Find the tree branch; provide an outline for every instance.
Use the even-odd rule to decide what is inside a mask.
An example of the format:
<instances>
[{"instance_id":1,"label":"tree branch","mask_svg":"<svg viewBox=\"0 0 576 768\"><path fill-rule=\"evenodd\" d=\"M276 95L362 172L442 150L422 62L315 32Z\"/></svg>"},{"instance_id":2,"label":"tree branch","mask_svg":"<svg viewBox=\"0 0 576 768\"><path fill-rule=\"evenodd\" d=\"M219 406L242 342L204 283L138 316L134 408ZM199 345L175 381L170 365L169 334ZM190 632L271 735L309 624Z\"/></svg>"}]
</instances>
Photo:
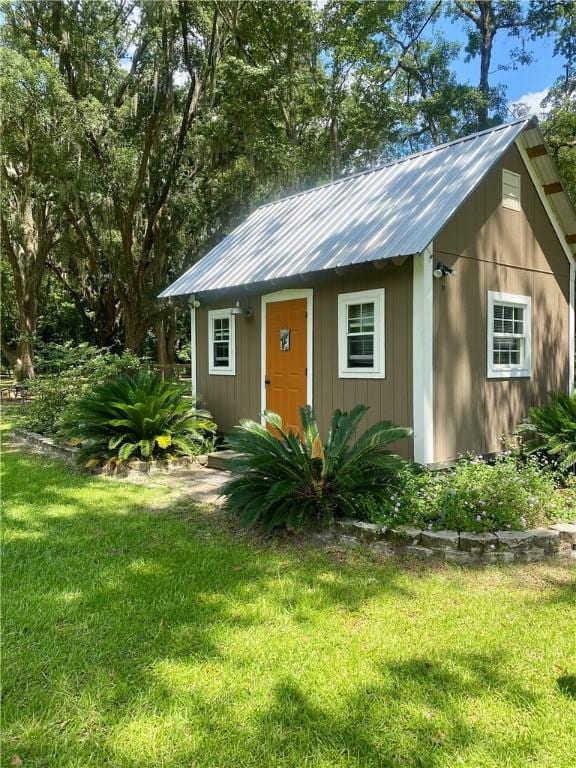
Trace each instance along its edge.
<instances>
[{"instance_id":1,"label":"tree branch","mask_svg":"<svg viewBox=\"0 0 576 768\"><path fill-rule=\"evenodd\" d=\"M463 14L469 18L476 26L480 25L481 21L480 17L473 13L470 7L466 5L460 0L454 0L455 4L461 12Z\"/></svg>"},{"instance_id":2,"label":"tree branch","mask_svg":"<svg viewBox=\"0 0 576 768\"><path fill-rule=\"evenodd\" d=\"M8 226L3 214L2 212L0 216L1 240L4 248L7 253L10 264L15 272L19 271L18 261L9 233Z\"/></svg>"}]
</instances>

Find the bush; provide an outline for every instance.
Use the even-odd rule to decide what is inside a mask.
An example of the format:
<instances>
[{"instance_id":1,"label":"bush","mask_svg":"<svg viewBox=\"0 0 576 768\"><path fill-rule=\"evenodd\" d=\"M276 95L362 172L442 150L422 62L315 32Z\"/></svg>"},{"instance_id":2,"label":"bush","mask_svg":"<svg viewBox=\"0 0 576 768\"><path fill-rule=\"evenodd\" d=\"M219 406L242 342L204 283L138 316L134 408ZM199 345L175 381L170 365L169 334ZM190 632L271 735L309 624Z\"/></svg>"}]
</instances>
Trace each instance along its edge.
<instances>
[{"instance_id":1,"label":"bush","mask_svg":"<svg viewBox=\"0 0 576 768\"><path fill-rule=\"evenodd\" d=\"M560 393L550 394L550 406L535 407L530 410L528 420L517 429L523 438L526 447L529 452L544 451L558 460L560 469L564 471L576 468L576 393L569 395Z\"/></svg>"},{"instance_id":2,"label":"bush","mask_svg":"<svg viewBox=\"0 0 576 768\"><path fill-rule=\"evenodd\" d=\"M57 370L65 359L68 364L57 373L46 374L33 381L28 382L28 393L33 397L26 410L23 420L23 427L44 435L56 436L61 430L64 418L73 418L75 404L95 385L115 378L119 375L138 370L141 361L135 356L128 352L118 355L86 345L80 345L81 349L76 357L72 351L69 357L66 345L55 345L54 356L50 365L45 361L45 370Z\"/></svg>"},{"instance_id":3,"label":"bush","mask_svg":"<svg viewBox=\"0 0 576 768\"><path fill-rule=\"evenodd\" d=\"M80 441L79 459L91 466L102 465L117 466L131 458L147 460L155 458L165 459L183 455L198 455L202 450L206 440L214 434L216 427L208 412L196 410L188 396L188 387L174 381L164 380L156 373L140 372L133 376L120 376L116 380L96 386L76 404L77 423L65 422L64 430L69 438Z\"/></svg>"},{"instance_id":4,"label":"bush","mask_svg":"<svg viewBox=\"0 0 576 768\"><path fill-rule=\"evenodd\" d=\"M452 470L434 472L427 470L420 471L408 465L398 477L398 481L380 505L374 505L373 500L364 498L359 502L359 511L366 519L388 525L409 524L427 528L477 532L513 529L517 530L543 525L567 516L574 507L575 491L569 488L562 490L554 472L543 466L533 456L524 461L518 456L507 454L490 463L478 457L463 457Z\"/></svg>"},{"instance_id":5,"label":"bush","mask_svg":"<svg viewBox=\"0 0 576 768\"><path fill-rule=\"evenodd\" d=\"M68 341L63 343L53 342L44 342L38 339L34 357L34 366L36 374L40 376L58 374L65 372L71 369L79 369L88 366L96 359L100 359L106 356L111 357L110 351L106 348L101 348L87 342L75 343Z\"/></svg>"},{"instance_id":6,"label":"bush","mask_svg":"<svg viewBox=\"0 0 576 768\"><path fill-rule=\"evenodd\" d=\"M268 530L284 526L296 528L307 522L330 519L335 514L355 515L358 496L362 491L376 499L384 498L391 482L405 462L389 450L390 443L409 436L411 429L391 426L390 422L380 422L368 429L352 444L357 427L367 410L367 406L357 405L350 413L334 412L326 445L322 444L316 419L310 406L301 409L301 436L285 431L280 416L270 412L265 412L265 419L272 431L254 421L244 420L227 438L228 447L243 455L231 465L233 477L225 487L229 509L238 514L245 525L252 525L260 521Z\"/></svg>"}]
</instances>

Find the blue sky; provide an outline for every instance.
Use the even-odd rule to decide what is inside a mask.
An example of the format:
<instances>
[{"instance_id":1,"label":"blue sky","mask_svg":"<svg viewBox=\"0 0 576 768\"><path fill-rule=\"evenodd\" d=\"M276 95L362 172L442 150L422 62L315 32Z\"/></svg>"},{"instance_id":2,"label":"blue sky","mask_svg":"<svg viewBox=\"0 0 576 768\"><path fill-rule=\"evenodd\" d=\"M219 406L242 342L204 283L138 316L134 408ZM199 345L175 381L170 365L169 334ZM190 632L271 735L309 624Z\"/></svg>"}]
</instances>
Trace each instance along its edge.
<instances>
[{"instance_id":1,"label":"blue sky","mask_svg":"<svg viewBox=\"0 0 576 768\"><path fill-rule=\"evenodd\" d=\"M537 113L539 101L545 96L546 91L563 72L563 61L561 57L553 56L553 40L545 37L533 41L526 40L526 49L534 55L534 60L531 64L507 71L498 70L499 65L508 64L510 49L520 46L520 38L507 38L504 31L500 30L496 35L494 43L491 77L491 84L501 83L507 86L507 95L510 103L522 101L530 105ZM462 48L459 59L453 64L458 80L477 85L479 77L479 57L467 63L464 60L464 52ZM450 40L466 44L466 36L461 22L453 23L443 17L435 26L435 31L441 32Z\"/></svg>"}]
</instances>

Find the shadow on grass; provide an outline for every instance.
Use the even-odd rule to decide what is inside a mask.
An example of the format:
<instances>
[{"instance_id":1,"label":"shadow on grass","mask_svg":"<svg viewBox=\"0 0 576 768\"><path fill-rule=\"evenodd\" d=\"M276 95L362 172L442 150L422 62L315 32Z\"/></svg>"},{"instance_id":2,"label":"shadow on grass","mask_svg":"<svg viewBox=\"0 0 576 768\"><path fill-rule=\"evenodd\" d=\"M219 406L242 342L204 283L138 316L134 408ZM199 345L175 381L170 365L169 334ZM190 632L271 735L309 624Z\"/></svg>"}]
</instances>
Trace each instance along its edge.
<instances>
[{"instance_id":1,"label":"shadow on grass","mask_svg":"<svg viewBox=\"0 0 576 768\"><path fill-rule=\"evenodd\" d=\"M560 691L566 696L572 699L576 700L576 675L562 675L557 680L557 684Z\"/></svg>"},{"instance_id":2,"label":"shadow on grass","mask_svg":"<svg viewBox=\"0 0 576 768\"><path fill-rule=\"evenodd\" d=\"M336 562L323 552L252 544L248 538L234 538L191 509L183 521L181 507L172 515L148 514L161 501L161 492L84 477L53 462L15 453L5 456L5 527L8 532L4 569L5 628L3 713L7 743L5 752L18 752L26 764L156 766L159 762L137 743L132 753L121 746L143 710L160 724L157 739L173 738L163 766L282 766L323 765L423 767L450 766L468 750L483 747L505 757L506 739L497 740L463 714L462 700L475 702L489 689L518 709L536 704L532 693L502 671L498 658L458 653L443 661L415 657L375 667L374 683L339 694L336 702L326 704L293 677L269 672L270 691L244 719L235 691L214 701L203 688L203 676L219 675L220 664L242 669L242 654L230 661L227 640L262 643L264 664L268 635L274 631L286 637L324 612L355 612L376 596L407 601L415 599L395 565L372 568ZM158 673L159 666L192 669L192 682L167 683ZM164 732L176 707L186 722L175 738ZM120 746L111 743L111 733L119 733ZM278 616L287 618L278 630Z\"/></svg>"},{"instance_id":3,"label":"shadow on grass","mask_svg":"<svg viewBox=\"0 0 576 768\"><path fill-rule=\"evenodd\" d=\"M349 766L388 766L396 768L407 766L451 766L457 760L464 766L467 750L484 749L505 758L508 746L504 738L496 745L492 735L463 715L462 700L471 702L483 696L488 685L498 695L514 701L517 705L534 703L534 698L530 692L508 681L493 658L481 655L455 654L448 663L414 657L401 662L382 665L380 669L380 683L362 687L346 699L335 715L333 707L322 707L312 701L293 680L284 680L275 688L275 700L270 708L260 716L260 728L254 744L267 744L267 755L277 758L293 750L312 765L321 764L331 754L335 761L338 755L346 754ZM528 746L523 752L527 758L531 750Z\"/></svg>"},{"instance_id":4,"label":"shadow on grass","mask_svg":"<svg viewBox=\"0 0 576 768\"><path fill-rule=\"evenodd\" d=\"M481 706L488 686L495 697L502 697L518 711L537 704L537 699L520 685L509 682L493 657L456 653L448 663L414 657L401 662L380 665L374 684L357 686L349 695L339 695L337 701L319 700L317 686L308 691L293 677L284 677L274 685L269 704L258 709L241 725L233 700L222 702L220 713L215 713L206 700L198 699L194 704L201 713L201 729L205 736L201 748L179 745L169 766L292 766L345 766L356 768L448 768L456 764L476 764L472 756L490 756L489 765L507 765L512 751L518 765L529 764L537 750L531 743L487 727L481 718L470 717L466 707ZM153 768L154 762L125 757L122 766ZM212 763L210 756L215 744L220 750Z\"/></svg>"}]
</instances>

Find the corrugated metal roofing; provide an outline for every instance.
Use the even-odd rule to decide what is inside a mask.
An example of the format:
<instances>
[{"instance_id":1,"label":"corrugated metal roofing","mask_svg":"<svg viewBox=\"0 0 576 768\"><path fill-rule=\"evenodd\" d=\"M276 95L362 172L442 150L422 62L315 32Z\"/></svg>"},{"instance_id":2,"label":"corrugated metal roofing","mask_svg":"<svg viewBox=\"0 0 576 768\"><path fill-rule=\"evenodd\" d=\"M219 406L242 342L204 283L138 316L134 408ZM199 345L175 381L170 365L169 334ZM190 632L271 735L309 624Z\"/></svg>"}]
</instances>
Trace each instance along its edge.
<instances>
[{"instance_id":1,"label":"corrugated metal roofing","mask_svg":"<svg viewBox=\"0 0 576 768\"><path fill-rule=\"evenodd\" d=\"M423 250L451 217L500 157L532 121L522 120L477 133L377 168L267 204L255 210L246 220L162 293L161 298L234 287L349 265L415 254Z\"/></svg>"}]
</instances>

